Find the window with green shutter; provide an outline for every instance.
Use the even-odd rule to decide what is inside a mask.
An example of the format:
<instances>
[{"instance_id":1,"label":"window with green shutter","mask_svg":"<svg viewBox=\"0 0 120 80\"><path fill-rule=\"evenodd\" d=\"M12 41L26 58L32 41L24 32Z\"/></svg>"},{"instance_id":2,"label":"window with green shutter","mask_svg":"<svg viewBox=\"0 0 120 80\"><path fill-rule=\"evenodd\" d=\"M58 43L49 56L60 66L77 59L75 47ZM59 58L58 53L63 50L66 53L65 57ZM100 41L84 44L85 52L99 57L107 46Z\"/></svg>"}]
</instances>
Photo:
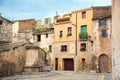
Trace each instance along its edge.
<instances>
[{"instance_id":1,"label":"window with green shutter","mask_svg":"<svg viewBox=\"0 0 120 80\"><path fill-rule=\"evenodd\" d=\"M81 26L81 28L80 39L86 39L87 37L87 25L85 25Z\"/></svg>"}]
</instances>

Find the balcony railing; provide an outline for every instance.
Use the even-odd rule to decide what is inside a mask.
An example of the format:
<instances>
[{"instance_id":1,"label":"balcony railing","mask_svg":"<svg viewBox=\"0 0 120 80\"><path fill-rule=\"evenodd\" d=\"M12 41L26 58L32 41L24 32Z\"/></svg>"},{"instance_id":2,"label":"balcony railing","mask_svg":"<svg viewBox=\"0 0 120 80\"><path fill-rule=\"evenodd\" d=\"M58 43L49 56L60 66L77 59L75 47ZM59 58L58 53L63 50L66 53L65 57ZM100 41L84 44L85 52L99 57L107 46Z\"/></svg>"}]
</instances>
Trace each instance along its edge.
<instances>
[{"instance_id":1,"label":"balcony railing","mask_svg":"<svg viewBox=\"0 0 120 80\"><path fill-rule=\"evenodd\" d=\"M68 32L67 36L72 36L72 32Z\"/></svg>"},{"instance_id":2,"label":"balcony railing","mask_svg":"<svg viewBox=\"0 0 120 80\"><path fill-rule=\"evenodd\" d=\"M61 34L59 35L60 39L63 35Z\"/></svg>"},{"instance_id":3,"label":"balcony railing","mask_svg":"<svg viewBox=\"0 0 120 80\"><path fill-rule=\"evenodd\" d=\"M88 33L86 32L81 32L83 33L79 33L79 39L86 40L88 39Z\"/></svg>"}]
</instances>

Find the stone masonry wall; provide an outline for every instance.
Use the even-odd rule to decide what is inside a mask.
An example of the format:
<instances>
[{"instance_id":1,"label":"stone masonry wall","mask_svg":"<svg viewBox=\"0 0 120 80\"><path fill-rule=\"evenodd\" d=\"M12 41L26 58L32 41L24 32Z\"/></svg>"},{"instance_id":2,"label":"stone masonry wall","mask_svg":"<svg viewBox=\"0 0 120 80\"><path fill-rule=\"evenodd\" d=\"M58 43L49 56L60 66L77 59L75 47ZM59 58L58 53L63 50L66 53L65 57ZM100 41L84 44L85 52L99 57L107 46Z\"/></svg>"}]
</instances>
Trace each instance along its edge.
<instances>
[{"instance_id":1,"label":"stone masonry wall","mask_svg":"<svg viewBox=\"0 0 120 80\"><path fill-rule=\"evenodd\" d=\"M37 28L36 27L36 23L34 19L31 19L27 20L20 20L19 23L19 31L25 30L29 30Z\"/></svg>"},{"instance_id":2,"label":"stone masonry wall","mask_svg":"<svg viewBox=\"0 0 120 80\"><path fill-rule=\"evenodd\" d=\"M10 75L23 72L24 71L24 67L27 66L32 66L30 67L35 66L42 66L46 65L46 53L44 52L45 51L37 47L35 47L24 45L20 45L22 46L19 46L12 48L8 51L2 52L0 54L0 72L4 72L5 74ZM31 64L33 65L28 65Z\"/></svg>"},{"instance_id":3,"label":"stone masonry wall","mask_svg":"<svg viewBox=\"0 0 120 80\"><path fill-rule=\"evenodd\" d=\"M99 61L98 63L99 59L99 57L103 54L107 55L109 58L109 72L111 72L111 53L112 55L111 46L112 46L111 43L111 18L104 18L106 21L106 25L104 26L99 26L99 18L98 20L94 20L93 23L94 27L93 28L93 36L94 34L93 39L94 43L93 46L93 50L94 54L98 59L97 59L97 63L99 66ZM106 37L102 37L102 30L106 30Z\"/></svg>"},{"instance_id":4,"label":"stone masonry wall","mask_svg":"<svg viewBox=\"0 0 120 80\"><path fill-rule=\"evenodd\" d=\"M26 53L25 55L26 51L25 48L21 46L21 47L8 51L0 53L0 64L1 64L0 68L0 72L5 72L9 74L13 74L18 73L23 71L23 67L25 64Z\"/></svg>"},{"instance_id":5,"label":"stone masonry wall","mask_svg":"<svg viewBox=\"0 0 120 80\"><path fill-rule=\"evenodd\" d=\"M0 26L0 41L6 41L11 42L12 40L12 22L7 20L1 16L0 17L1 22L2 20L2 24Z\"/></svg>"}]
</instances>

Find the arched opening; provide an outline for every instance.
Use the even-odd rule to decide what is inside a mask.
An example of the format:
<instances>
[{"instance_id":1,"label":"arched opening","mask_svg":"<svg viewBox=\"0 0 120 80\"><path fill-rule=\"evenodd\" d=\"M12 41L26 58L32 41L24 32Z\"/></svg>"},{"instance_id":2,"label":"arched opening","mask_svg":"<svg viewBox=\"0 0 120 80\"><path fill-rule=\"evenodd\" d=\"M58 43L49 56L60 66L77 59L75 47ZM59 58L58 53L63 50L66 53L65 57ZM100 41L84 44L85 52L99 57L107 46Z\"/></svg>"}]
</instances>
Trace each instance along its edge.
<instances>
[{"instance_id":1,"label":"arched opening","mask_svg":"<svg viewBox=\"0 0 120 80\"><path fill-rule=\"evenodd\" d=\"M104 73L109 72L109 57L105 54L103 54L99 56L99 72Z\"/></svg>"}]
</instances>

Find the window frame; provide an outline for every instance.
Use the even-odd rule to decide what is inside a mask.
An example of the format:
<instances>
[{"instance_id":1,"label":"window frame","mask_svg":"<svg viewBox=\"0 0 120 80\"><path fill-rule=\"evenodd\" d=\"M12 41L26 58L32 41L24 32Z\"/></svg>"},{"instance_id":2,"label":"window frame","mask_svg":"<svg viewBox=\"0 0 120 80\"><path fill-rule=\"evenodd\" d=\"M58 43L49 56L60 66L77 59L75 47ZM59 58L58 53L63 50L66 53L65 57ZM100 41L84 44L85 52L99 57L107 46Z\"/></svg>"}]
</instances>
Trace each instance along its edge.
<instances>
[{"instance_id":1,"label":"window frame","mask_svg":"<svg viewBox=\"0 0 120 80\"><path fill-rule=\"evenodd\" d=\"M37 41L40 42L41 40L41 34L37 35Z\"/></svg>"},{"instance_id":2,"label":"window frame","mask_svg":"<svg viewBox=\"0 0 120 80\"><path fill-rule=\"evenodd\" d=\"M59 33L59 34L60 39L63 35L63 33L62 29Z\"/></svg>"},{"instance_id":3,"label":"window frame","mask_svg":"<svg viewBox=\"0 0 120 80\"><path fill-rule=\"evenodd\" d=\"M80 43L80 51L87 51L87 48L86 43ZM81 46L85 45L85 48Z\"/></svg>"},{"instance_id":4,"label":"window frame","mask_svg":"<svg viewBox=\"0 0 120 80\"><path fill-rule=\"evenodd\" d=\"M67 52L67 45L62 45L61 48L61 52Z\"/></svg>"},{"instance_id":5,"label":"window frame","mask_svg":"<svg viewBox=\"0 0 120 80\"><path fill-rule=\"evenodd\" d=\"M72 27L68 27L68 36L72 36Z\"/></svg>"},{"instance_id":6,"label":"window frame","mask_svg":"<svg viewBox=\"0 0 120 80\"><path fill-rule=\"evenodd\" d=\"M49 52L52 52L52 45L49 45Z\"/></svg>"},{"instance_id":7,"label":"window frame","mask_svg":"<svg viewBox=\"0 0 120 80\"><path fill-rule=\"evenodd\" d=\"M85 19L86 17L86 11L83 11L82 14L82 19Z\"/></svg>"},{"instance_id":8,"label":"window frame","mask_svg":"<svg viewBox=\"0 0 120 80\"><path fill-rule=\"evenodd\" d=\"M102 30L102 37L105 37L103 38L107 37L107 30Z\"/></svg>"},{"instance_id":9,"label":"window frame","mask_svg":"<svg viewBox=\"0 0 120 80\"><path fill-rule=\"evenodd\" d=\"M86 62L85 58L82 58L82 63L85 63Z\"/></svg>"},{"instance_id":10,"label":"window frame","mask_svg":"<svg viewBox=\"0 0 120 80\"><path fill-rule=\"evenodd\" d=\"M46 34L46 38L48 38L48 34Z\"/></svg>"},{"instance_id":11,"label":"window frame","mask_svg":"<svg viewBox=\"0 0 120 80\"><path fill-rule=\"evenodd\" d=\"M106 19L100 19L99 22L99 26L106 26L107 22Z\"/></svg>"}]
</instances>

